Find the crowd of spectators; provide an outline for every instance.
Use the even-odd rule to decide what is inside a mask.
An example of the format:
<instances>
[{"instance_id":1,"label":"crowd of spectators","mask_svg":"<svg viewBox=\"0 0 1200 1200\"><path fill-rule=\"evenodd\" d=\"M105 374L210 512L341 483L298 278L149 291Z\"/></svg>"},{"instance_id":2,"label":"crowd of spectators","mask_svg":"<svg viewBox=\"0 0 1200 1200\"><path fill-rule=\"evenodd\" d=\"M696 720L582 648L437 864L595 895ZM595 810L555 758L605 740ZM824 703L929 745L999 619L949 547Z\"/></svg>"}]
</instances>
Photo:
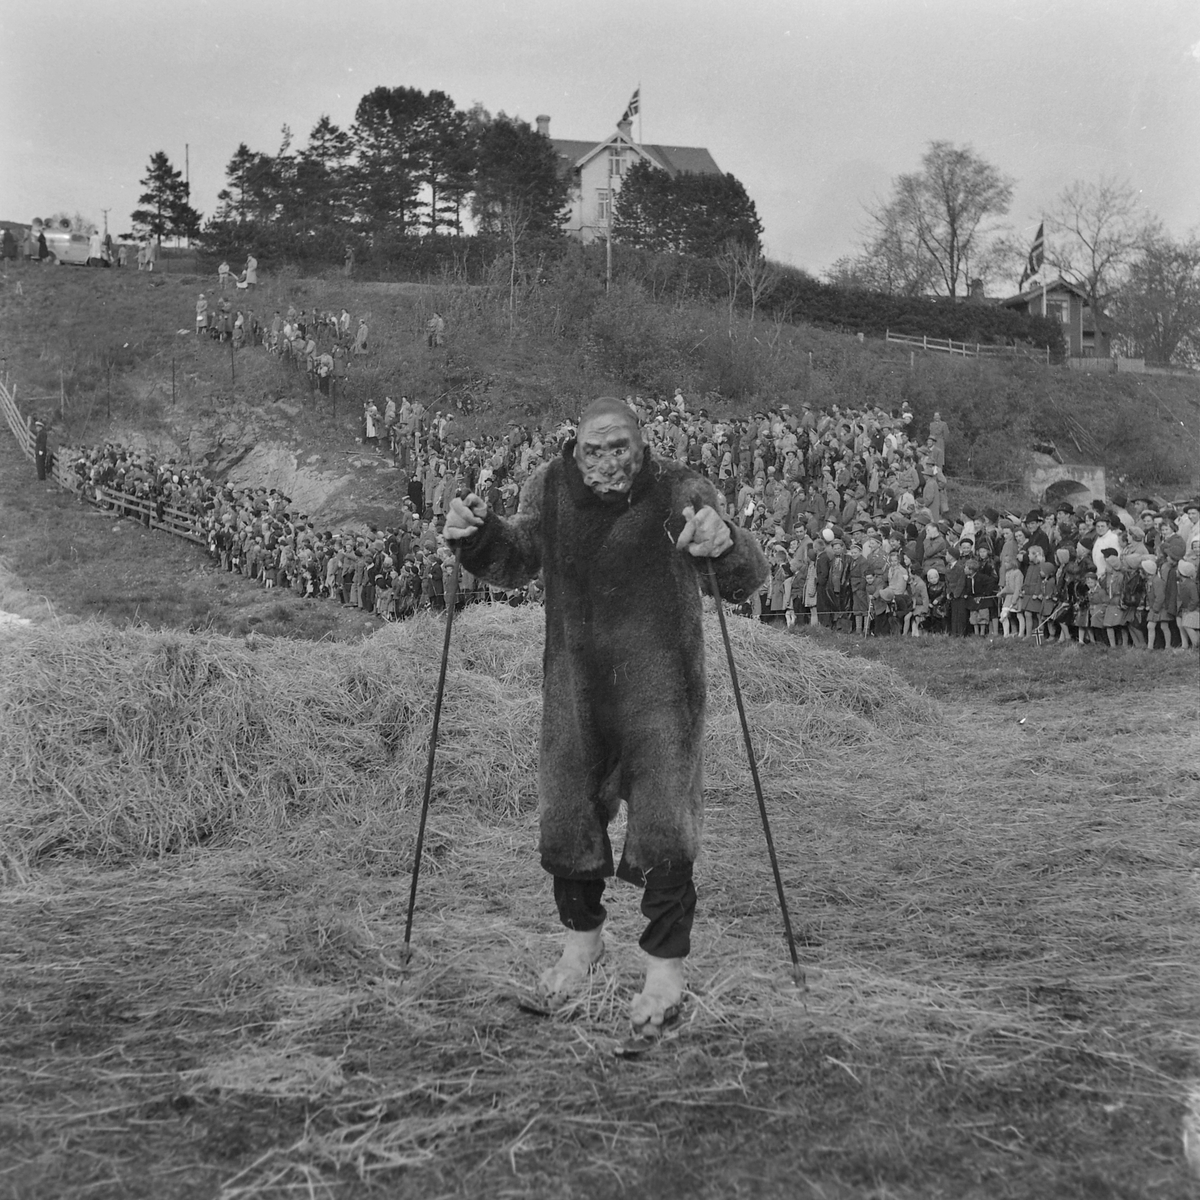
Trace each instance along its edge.
<instances>
[{"instance_id":1,"label":"crowd of spectators","mask_svg":"<svg viewBox=\"0 0 1200 1200\"><path fill-rule=\"evenodd\" d=\"M368 353L369 327L366 316L360 316L352 330L350 313L344 307L340 312L298 309L290 304L284 313L277 309L269 316L258 313L247 304L236 306L223 294L210 303L207 293L201 292L195 304L195 334L221 342L232 342L233 349L261 348L305 373L310 389L329 396L333 387L344 386L351 358Z\"/></svg>"},{"instance_id":2,"label":"crowd of spectators","mask_svg":"<svg viewBox=\"0 0 1200 1200\"><path fill-rule=\"evenodd\" d=\"M677 391L670 401L630 397L652 453L685 462L716 486L727 517L759 535L772 568L768 582L743 610L767 622L815 624L850 635L999 636L1153 648L1200 645L1196 574L1200 553L1200 502L1191 499L1177 508L1115 495L1108 502L1029 509L1023 516L990 507L951 507L944 468L947 427L936 412L923 439L915 433L910 410L762 408L739 420L714 417ZM85 490L104 486L182 511L218 566L268 587L290 588L306 597L331 599L392 619L445 604L451 554L439 535L451 498L475 491L502 515L516 512L522 483L574 435L570 421L540 429L511 424L503 435L471 437L456 431L457 417L403 398L369 405L368 438L391 447L404 498L392 526L356 532L319 529L275 489L237 489L208 479L194 469L105 445L79 451L74 467ZM479 599L515 603L538 599L537 585L516 594L500 593L464 576L455 603ZM345 333L349 317L322 317ZM285 323L293 327L305 314L289 314Z\"/></svg>"}]
</instances>

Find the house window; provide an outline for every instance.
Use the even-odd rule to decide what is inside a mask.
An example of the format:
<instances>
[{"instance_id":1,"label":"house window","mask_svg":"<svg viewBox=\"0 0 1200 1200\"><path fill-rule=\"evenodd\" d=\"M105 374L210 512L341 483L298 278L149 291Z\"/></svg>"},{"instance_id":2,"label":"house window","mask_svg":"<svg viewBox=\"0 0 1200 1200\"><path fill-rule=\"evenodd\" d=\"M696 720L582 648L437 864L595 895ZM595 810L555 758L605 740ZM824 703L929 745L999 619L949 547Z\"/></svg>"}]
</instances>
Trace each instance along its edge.
<instances>
[{"instance_id":1,"label":"house window","mask_svg":"<svg viewBox=\"0 0 1200 1200\"><path fill-rule=\"evenodd\" d=\"M597 222L603 224L607 224L611 216L611 193L609 189L597 189Z\"/></svg>"},{"instance_id":2,"label":"house window","mask_svg":"<svg viewBox=\"0 0 1200 1200\"><path fill-rule=\"evenodd\" d=\"M609 172L610 176L620 176L623 174L624 162L624 147L620 145L610 145L609 150Z\"/></svg>"},{"instance_id":3,"label":"house window","mask_svg":"<svg viewBox=\"0 0 1200 1200\"><path fill-rule=\"evenodd\" d=\"M1057 321L1061 323L1067 323L1069 319L1067 305L1062 302L1050 302L1048 301L1046 305L1046 318Z\"/></svg>"}]
</instances>

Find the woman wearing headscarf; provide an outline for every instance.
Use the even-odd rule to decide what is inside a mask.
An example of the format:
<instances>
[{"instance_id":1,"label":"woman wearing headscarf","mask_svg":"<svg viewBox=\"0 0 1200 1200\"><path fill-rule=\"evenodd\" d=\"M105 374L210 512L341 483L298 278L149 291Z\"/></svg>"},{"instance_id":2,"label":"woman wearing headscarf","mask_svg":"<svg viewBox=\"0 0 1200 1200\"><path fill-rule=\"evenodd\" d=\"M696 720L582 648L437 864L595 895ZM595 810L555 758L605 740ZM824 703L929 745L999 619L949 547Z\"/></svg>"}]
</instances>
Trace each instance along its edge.
<instances>
[{"instance_id":1,"label":"woman wearing headscarf","mask_svg":"<svg viewBox=\"0 0 1200 1200\"><path fill-rule=\"evenodd\" d=\"M1179 630L1183 648L1193 649L1200 645L1200 600L1198 596L1196 563L1189 559L1185 559L1179 563L1177 570L1179 578L1177 588L1178 607L1176 617L1176 624Z\"/></svg>"},{"instance_id":2,"label":"woman wearing headscarf","mask_svg":"<svg viewBox=\"0 0 1200 1200\"><path fill-rule=\"evenodd\" d=\"M1124 644L1125 610L1122 601L1126 573L1121 569L1118 547L1106 546L1101 551L1105 568L1101 582L1105 596L1105 602L1103 624L1109 645L1116 648Z\"/></svg>"}]
</instances>

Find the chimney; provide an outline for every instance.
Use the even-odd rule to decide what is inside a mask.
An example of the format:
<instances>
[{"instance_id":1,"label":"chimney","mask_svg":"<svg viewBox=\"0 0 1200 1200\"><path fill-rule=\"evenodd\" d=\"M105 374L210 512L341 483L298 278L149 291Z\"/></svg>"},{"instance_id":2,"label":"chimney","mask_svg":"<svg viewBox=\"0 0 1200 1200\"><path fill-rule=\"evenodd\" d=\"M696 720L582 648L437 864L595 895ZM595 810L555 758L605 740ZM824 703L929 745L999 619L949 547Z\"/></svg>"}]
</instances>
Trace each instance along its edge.
<instances>
[{"instance_id":1,"label":"chimney","mask_svg":"<svg viewBox=\"0 0 1200 1200\"><path fill-rule=\"evenodd\" d=\"M626 116L618 122L617 127L618 131L627 139L632 141L631 133L632 125L632 120Z\"/></svg>"},{"instance_id":2,"label":"chimney","mask_svg":"<svg viewBox=\"0 0 1200 1200\"><path fill-rule=\"evenodd\" d=\"M538 115L536 118L537 133L548 138L549 134L550 116L546 115Z\"/></svg>"}]
</instances>

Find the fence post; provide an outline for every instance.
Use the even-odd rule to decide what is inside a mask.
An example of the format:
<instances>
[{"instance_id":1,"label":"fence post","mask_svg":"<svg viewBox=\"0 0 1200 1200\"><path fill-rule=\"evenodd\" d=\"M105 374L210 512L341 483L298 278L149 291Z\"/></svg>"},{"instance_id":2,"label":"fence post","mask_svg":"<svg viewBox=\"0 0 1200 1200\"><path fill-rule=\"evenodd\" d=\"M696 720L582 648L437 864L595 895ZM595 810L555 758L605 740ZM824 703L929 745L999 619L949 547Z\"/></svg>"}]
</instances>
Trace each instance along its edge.
<instances>
[{"instance_id":1,"label":"fence post","mask_svg":"<svg viewBox=\"0 0 1200 1200\"><path fill-rule=\"evenodd\" d=\"M928 349L928 336L923 334L923 349Z\"/></svg>"}]
</instances>

